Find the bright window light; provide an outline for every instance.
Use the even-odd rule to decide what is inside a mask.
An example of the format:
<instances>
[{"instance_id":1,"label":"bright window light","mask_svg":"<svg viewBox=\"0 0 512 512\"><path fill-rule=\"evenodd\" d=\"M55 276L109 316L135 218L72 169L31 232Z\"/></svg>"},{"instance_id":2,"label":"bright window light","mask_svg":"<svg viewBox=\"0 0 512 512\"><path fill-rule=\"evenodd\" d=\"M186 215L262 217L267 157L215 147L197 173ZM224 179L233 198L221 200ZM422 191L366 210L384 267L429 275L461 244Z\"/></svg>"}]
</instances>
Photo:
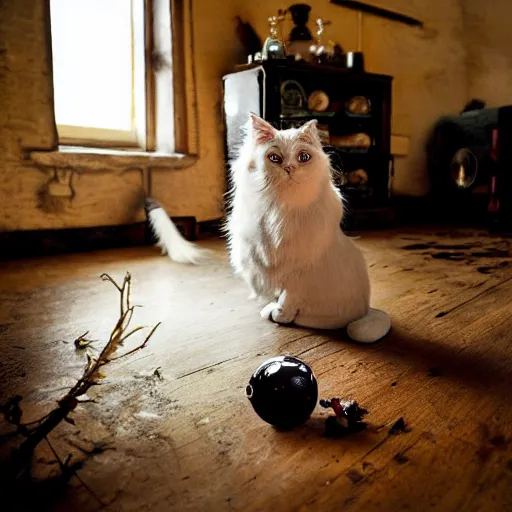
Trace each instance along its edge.
<instances>
[{"instance_id":1,"label":"bright window light","mask_svg":"<svg viewBox=\"0 0 512 512\"><path fill-rule=\"evenodd\" d=\"M111 139L137 142L137 133L141 133L140 124L146 113L137 111L137 107L144 104L144 94L136 91L137 84L144 84L144 67L136 57L144 52L143 0L51 0L51 17L55 116L60 137L97 138Z\"/></svg>"}]
</instances>

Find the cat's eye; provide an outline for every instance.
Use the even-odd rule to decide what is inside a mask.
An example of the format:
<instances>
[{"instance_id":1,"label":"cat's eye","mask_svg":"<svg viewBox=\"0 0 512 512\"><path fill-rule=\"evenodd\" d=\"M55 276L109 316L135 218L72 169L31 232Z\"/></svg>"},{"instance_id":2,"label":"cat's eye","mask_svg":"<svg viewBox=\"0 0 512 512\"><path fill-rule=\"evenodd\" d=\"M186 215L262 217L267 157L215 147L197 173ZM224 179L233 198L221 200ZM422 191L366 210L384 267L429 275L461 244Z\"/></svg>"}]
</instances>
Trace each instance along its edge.
<instances>
[{"instance_id":1,"label":"cat's eye","mask_svg":"<svg viewBox=\"0 0 512 512\"><path fill-rule=\"evenodd\" d=\"M304 151L301 151L298 156L298 160L300 163L304 163L308 162L311 158L311 155L308 153Z\"/></svg>"},{"instance_id":2,"label":"cat's eye","mask_svg":"<svg viewBox=\"0 0 512 512\"><path fill-rule=\"evenodd\" d=\"M272 162L277 164L281 164L283 160L281 156L276 153L271 153L268 155L268 159Z\"/></svg>"}]
</instances>

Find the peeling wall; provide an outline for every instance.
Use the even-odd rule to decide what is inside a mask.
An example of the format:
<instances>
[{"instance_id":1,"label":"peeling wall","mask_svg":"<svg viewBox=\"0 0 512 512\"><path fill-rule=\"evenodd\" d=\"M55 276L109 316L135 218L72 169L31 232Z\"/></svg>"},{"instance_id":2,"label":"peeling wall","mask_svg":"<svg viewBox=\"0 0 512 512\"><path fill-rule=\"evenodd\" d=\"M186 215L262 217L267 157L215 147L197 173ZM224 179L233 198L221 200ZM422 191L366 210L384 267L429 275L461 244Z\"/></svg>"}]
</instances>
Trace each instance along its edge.
<instances>
[{"instance_id":1,"label":"peeling wall","mask_svg":"<svg viewBox=\"0 0 512 512\"><path fill-rule=\"evenodd\" d=\"M74 199L61 201L57 210L40 207L41 190L52 176L33 165L26 157L26 148L51 148L53 144L51 74L48 66L46 32L43 0L3 0L0 8L0 230L9 230L119 224L143 219L140 207L141 179L138 172L114 173L110 171L81 173L74 176ZM462 31L463 12L459 0L382 0L380 4L406 12L424 21L426 26L423 30L368 16L363 18L363 46L368 71L393 75L393 133L411 137L409 156L396 159L395 194L421 195L428 191L423 145L428 130L438 116L459 111L468 99L465 52ZM192 167L177 171L157 171L153 173L152 188L154 196L163 203L171 215L194 215L199 221L220 217L225 174L221 109L222 75L231 71L236 63L243 62L243 55L236 36L234 18L237 14L252 23L263 39L266 35L268 16L275 13L279 5L269 0L244 1L240 0L193 0L194 37L200 145L199 161ZM347 50L357 49L357 13L332 5L326 0L311 0L314 13L333 21L327 33Z\"/></svg>"},{"instance_id":2,"label":"peeling wall","mask_svg":"<svg viewBox=\"0 0 512 512\"><path fill-rule=\"evenodd\" d=\"M30 149L50 149L55 146L55 128L53 124L51 74L48 57L49 43L45 27L46 19L43 0L6 0L0 3L0 230L15 230L72 227L117 224L131 221L138 213L132 206L140 195L140 173L114 174L107 169L103 172L77 174L73 180L73 187L76 193L72 200L63 199L53 203L44 201L44 191L47 184L52 178L52 172L39 169L27 158Z\"/></svg>"},{"instance_id":3,"label":"peeling wall","mask_svg":"<svg viewBox=\"0 0 512 512\"><path fill-rule=\"evenodd\" d=\"M512 104L512 32L510 25L512 18L512 2L508 0L464 0L464 33L467 51L467 65L469 97L482 99L491 107L503 106Z\"/></svg>"}]
</instances>

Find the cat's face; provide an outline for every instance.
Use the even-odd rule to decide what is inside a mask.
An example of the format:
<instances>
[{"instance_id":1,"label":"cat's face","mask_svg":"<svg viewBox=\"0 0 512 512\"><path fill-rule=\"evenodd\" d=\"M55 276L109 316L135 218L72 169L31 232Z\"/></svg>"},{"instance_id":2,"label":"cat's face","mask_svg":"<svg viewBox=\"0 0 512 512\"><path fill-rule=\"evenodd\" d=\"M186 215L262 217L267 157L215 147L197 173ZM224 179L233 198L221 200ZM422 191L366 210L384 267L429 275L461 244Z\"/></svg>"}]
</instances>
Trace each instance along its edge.
<instances>
[{"instance_id":1,"label":"cat's face","mask_svg":"<svg viewBox=\"0 0 512 512\"><path fill-rule=\"evenodd\" d=\"M330 179L330 165L328 156L324 153L318 134L315 121L310 121L298 129L278 130L262 119L253 115L251 121L251 134L253 145L252 165L248 172L257 173L259 180L264 183L265 189L273 193L277 197L291 206L305 206L315 200L321 189Z\"/></svg>"}]
</instances>

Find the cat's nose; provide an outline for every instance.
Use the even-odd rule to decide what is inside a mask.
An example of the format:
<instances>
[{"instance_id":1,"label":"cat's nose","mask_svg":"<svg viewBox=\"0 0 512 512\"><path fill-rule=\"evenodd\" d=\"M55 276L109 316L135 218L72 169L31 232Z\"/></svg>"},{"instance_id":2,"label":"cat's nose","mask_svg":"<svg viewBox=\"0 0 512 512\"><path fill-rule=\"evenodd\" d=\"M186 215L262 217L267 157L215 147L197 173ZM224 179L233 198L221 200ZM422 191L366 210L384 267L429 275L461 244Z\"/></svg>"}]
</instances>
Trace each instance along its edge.
<instances>
[{"instance_id":1,"label":"cat's nose","mask_svg":"<svg viewBox=\"0 0 512 512\"><path fill-rule=\"evenodd\" d=\"M285 173L286 171L289 175L292 169L291 166L286 166L284 167Z\"/></svg>"}]
</instances>

